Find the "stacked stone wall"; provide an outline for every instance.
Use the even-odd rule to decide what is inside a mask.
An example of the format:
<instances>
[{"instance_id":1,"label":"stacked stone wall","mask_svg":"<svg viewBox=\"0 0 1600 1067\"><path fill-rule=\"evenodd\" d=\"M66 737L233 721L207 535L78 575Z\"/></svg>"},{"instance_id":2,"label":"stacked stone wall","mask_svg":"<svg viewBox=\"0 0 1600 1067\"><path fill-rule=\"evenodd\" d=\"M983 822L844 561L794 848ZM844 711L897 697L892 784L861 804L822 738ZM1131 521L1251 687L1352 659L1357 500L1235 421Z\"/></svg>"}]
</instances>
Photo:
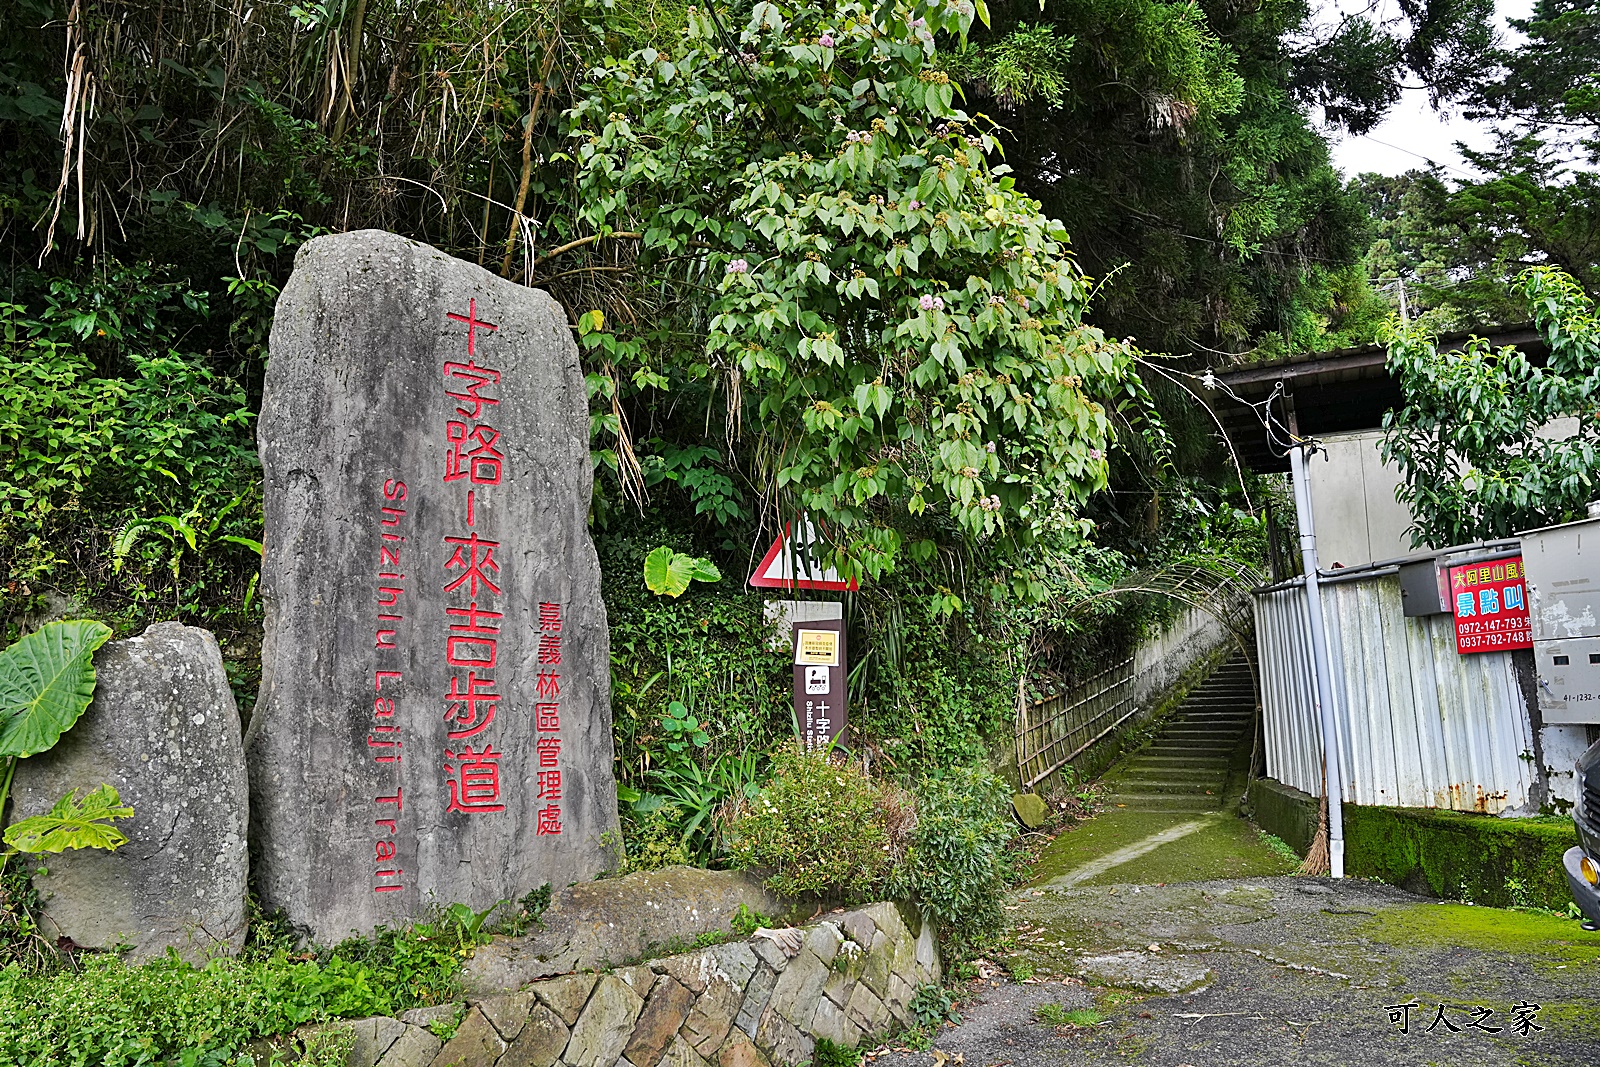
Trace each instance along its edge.
<instances>
[{"instance_id":1,"label":"stacked stone wall","mask_svg":"<svg viewBox=\"0 0 1600 1067\"><path fill-rule=\"evenodd\" d=\"M878 903L798 929L762 933L750 938L601 973L576 973L533 983L521 989L409 1012L399 1018L374 1018L330 1024L351 1034L350 1067L779 1067L809 1060L820 1037L851 1048L868 1044L912 1023L910 1005L917 986L940 979L940 963L931 925L906 918L894 904ZM461 1017L451 1039L442 1042L428 1024Z\"/></svg>"}]
</instances>

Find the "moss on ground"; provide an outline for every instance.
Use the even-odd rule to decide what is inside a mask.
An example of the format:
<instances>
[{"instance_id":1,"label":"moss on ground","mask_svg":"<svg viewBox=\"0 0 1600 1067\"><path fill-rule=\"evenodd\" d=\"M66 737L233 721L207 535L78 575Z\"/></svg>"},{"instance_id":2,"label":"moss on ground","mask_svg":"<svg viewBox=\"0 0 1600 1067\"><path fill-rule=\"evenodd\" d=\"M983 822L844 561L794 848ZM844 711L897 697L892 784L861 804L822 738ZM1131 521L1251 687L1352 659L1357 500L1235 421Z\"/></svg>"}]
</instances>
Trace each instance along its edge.
<instances>
[{"instance_id":1,"label":"moss on ground","mask_svg":"<svg viewBox=\"0 0 1600 1067\"><path fill-rule=\"evenodd\" d=\"M1216 879L1287 875L1298 867L1298 862L1287 859L1268 845L1258 830L1242 818L1224 817L1191 834L1164 845L1147 854L1108 870L1101 876L1087 880L1084 884L1148 884L1205 881Z\"/></svg>"},{"instance_id":2,"label":"moss on ground","mask_svg":"<svg viewBox=\"0 0 1600 1067\"><path fill-rule=\"evenodd\" d=\"M1083 885L1148 884L1200 881L1226 878L1291 874L1297 864L1269 846L1257 829L1242 818L1225 814L1109 811L1059 837L1044 850L1035 869L1034 885L1071 872L1097 859L1179 825L1202 819L1206 826L1083 881Z\"/></svg>"},{"instance_id":3,"label":"moss on ground","mask_svg":"<svg viewBox=\"0 0 1600 1067\"><path fill-rule=\"evenodd\" d=\"M1538 957L1544 960L1586 966L1600 965L1600 932L1585 932L1576 921L1549 915L1460 904L1417 904L1385 909L1355 931L1358 935L1392 945L1458 948Z\"/></svg>"},{"instance_id":4,"label":"moss on ground","mask_svg":"<svg viewBox=\"0 0 1600 1067\"><path fill-rule=\"evenodd\" d=\"M1039 884L1072 871L1093 860L1199 816L1186 814L1114 811L1101 813L1060 835L1043 850L1034 871L1032 884Z\"/></svg>"}]
</instances>

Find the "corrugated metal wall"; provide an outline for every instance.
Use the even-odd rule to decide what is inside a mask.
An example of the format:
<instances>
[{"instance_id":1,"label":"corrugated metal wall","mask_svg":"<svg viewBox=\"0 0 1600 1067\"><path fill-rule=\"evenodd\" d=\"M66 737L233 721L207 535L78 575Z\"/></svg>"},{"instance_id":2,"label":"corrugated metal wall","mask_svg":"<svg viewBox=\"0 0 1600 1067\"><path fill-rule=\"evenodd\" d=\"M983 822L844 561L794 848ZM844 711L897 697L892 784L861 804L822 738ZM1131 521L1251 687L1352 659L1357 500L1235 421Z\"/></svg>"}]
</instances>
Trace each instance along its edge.
<instances>
[{"instance_id":1,"label":"corrugated metal wall","mask_svg":"<svg viewBox=\"0 0 1600 1067\"><path fill-rule=\"evenodd\" d=\"M1346 803L1493 812L1525 806L1533 776L1531 727L1508 651L1458 655L1452 616L1403 617L1398 578L1393 571L1323 584L1323 603L1338 700L1336 720ZM1314 709L1310 647L1303 582L1259 592L1254 598L1263 693L1265 749L1269 776L1313 795L1321 795L1320 729Z\"/></svg>"}]
</instances>

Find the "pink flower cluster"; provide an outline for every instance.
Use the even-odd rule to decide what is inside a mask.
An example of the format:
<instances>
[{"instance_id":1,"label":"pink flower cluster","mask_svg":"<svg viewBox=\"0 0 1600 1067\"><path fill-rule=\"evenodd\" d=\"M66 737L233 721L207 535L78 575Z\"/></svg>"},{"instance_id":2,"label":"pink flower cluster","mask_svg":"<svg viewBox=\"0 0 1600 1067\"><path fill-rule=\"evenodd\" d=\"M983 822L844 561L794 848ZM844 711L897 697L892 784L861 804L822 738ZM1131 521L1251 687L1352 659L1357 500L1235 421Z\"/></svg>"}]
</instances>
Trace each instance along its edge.
<instances>
[{"instance_id":1,"label":"pink flower cluster","mask_svg":"<svg viewBox=\"0 0 1600 1067\"><path fill-rule=\"evenodd\" d=\"M921 202L915 199L911 199L907 204L905 208L909 211L919 210L923 206Z\"/></svg>"},{"instance_id":2,"label":"pink flower cluster","mask_svg":"<svg viewBox=\"0 0 1600 1067\"><path fill-rule=\"evenodd\" d=\"M993 295L988 298L989 305L996 307L1004 306L1005 302L1003 297L997 295Z\"/></svg>"},{"instance_id":3,"label":"pink flower cluster","mask_svg":"<svg viewBox=\"0 0 1600 1067\"><path fill-rule=\"evenodd\" d=\"M983 510L991 512L996 512L1002 509L1002 503L998 495L991 495L987 497L980 497L976 502L978 507Z\"/></svg>"},{"instance_id":4,"label":"pink flower cluster","mask_svg":"<svg viewBox=\"0 0 1600 1067\"><path fill-rule=\"evenodd\" d=\"M740 274L747 273L749 268L748 262L743 258L738 258L731 261L726 268L726 273L731 274Z\"/></svg>"},{"instance_id":5,"label":"pink flower cluster","mask_svg":"<svg viewBox=\"0 0 1600 1067\"><path fill-rule=\"evenodd\" d=\"M1094 460L1103 460L1105 456L1104 450L1097 448L1091 448L1088 453L1089 457Z\"/></svg>"},{"instance_id":6,"label":"pink flower cluster","mask_svg":"<svg viewBox=\"0 0 1600 1067\"><path fill-rule=\"evenodd\" d=\"M831 48L835 47L835 41L831 34L826 32L820 37L819 44L824 48Z\"/></svg>"},{"instance_id":7,"label":"pink flower cluster","mask_svg":"<svg viewBox=\"0 0 1600 1067\"><path fill-rule=\"evenodd\" d=\"M997 446L996 442L991 441L986 443L985 449L988 454L996 454L997 450Z\"/></svg>"},{"instance_id":8,"label":"pink flower cluster","mask_svg":"<svg viewBox=\"0 0 1600 1067\"><path fill-rule=\"evenodd\" d=\"M919 302L920 307L925 311L940 310L944 310L944 302L941 297L924 294L920 297Z\"/></svg>"},{"instance_id":9,"label":"pink flower cluster","mask_svg":"<svg viewBox=\"0 0 1600 1067\"><path fill-rule=\"evenodd\" d=\"M869 131L850 131L846 138L847 142L854 143L871 144L873 139L873 134Z\"/></svg>"}]
</instances>

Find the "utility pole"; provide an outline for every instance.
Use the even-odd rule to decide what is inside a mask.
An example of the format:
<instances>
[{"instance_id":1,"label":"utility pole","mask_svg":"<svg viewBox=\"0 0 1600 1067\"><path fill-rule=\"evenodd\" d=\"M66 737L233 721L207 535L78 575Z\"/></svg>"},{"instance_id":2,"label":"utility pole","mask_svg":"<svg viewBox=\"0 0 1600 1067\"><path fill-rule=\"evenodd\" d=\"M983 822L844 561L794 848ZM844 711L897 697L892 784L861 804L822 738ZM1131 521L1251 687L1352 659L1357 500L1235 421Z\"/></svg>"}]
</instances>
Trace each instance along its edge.
<instances>
[{"instance_id":1,"label":"utility pole","mask_svg":"<svg viewBox=\"0 0 1600 1067\"><path fill-rule=\"evenodd\" d=\"M1342 779L1333 680L1322 607L1312 503L1306 463L1314 448L1313 442L1299 437L1297 423L1291 407L1290 431L1293 442L1289 452L1305 581L1307 608L1313 659L1314 691L1321 729L1324 767L1324 790L1327 797L1330 871L1334 879L1344 878L1344 839L1342 823Z\"/></svg>"}]
</instances>

